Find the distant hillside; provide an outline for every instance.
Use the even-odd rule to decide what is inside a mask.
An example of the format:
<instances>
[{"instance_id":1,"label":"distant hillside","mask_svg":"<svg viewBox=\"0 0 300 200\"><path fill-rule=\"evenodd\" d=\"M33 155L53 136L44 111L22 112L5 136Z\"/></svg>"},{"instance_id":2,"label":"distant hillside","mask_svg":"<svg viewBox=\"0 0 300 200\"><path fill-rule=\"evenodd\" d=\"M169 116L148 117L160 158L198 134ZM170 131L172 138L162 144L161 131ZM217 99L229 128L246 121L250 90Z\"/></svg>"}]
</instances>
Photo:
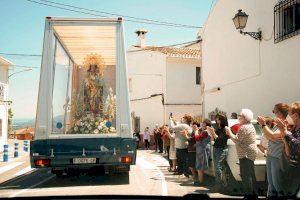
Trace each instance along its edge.
<instances>
[{"instance_id":1,"label":"distant hillside","mask_svg":"<svg viewBox=\"0 0 300 200\"><path fill-rule=\"evenodd\" d=\"M17 130L29 127L35 127L35 119L13 119L13 125L12 130ZM58 122L63 122L63 120L64 116L62 115L60 116L55 116L53 119L53 123L56 124Z\"/></svg>"},{"instance_id":2,"label":"distant hillside","mask_svg":"<svg viewBox=\"0 0 300 200\"><path fill-rule=\"evenodd\" d=\"M12 130L18 130L24 128L30 127L34 127L35 125L35 119L13 119L12 126Z\"/></svg>"}]
</instances>

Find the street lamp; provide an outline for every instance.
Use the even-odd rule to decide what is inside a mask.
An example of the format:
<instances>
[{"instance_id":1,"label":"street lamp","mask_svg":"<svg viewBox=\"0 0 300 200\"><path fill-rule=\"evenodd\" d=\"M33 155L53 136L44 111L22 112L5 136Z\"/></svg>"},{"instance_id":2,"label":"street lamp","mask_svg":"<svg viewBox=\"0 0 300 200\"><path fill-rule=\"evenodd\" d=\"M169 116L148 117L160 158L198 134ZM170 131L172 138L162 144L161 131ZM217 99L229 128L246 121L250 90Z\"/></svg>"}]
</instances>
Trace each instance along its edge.
<instances>
[{"instance_id":1,"label":"street lamp","mask_svg":"<svg viewBox=\"0 0 300 200\"><path fill-rule=\"evenodd\" d=\"M11 74L8 76L8 80L12 75L14 75L18 73L29 71L33 70L31 69L33 68L29 68L22 70Z\"/></svg>"},{"instance_id":2,"label":"street lamp","mask_svg":"<svg viewBox=\"0 0 300 200\"><path fill-rule=\"evenodd\" d=\"M26 68L26 69L13 73L8 76L8 81L10 77L16 74L24 72L30 71L33 69L31 68ZM12 125L13 127L12 122L11 120L10 134L9 132L10 136L11 135L12 129ZM12 101L7 101L9 106L10 105L12 104Z\"/></svg>"},{"instance_id":3,"label":"street lamp","mask_svg":"<svg viewBox=\"0 0 300 200\"><path fill-rule=\"evenodd\" d=\"M249 35L255 39L257 40L261 40L262 34L263 33L259 30L258 32L245 32L242 30L246 27L248 16L250 15L248 15L244 12L242 12L242 9L239 9L237 14L235 15L233 19L232 19L237 30L238 29L239 29L241 34L248 35Z\"/></svg>"}]
</instances>

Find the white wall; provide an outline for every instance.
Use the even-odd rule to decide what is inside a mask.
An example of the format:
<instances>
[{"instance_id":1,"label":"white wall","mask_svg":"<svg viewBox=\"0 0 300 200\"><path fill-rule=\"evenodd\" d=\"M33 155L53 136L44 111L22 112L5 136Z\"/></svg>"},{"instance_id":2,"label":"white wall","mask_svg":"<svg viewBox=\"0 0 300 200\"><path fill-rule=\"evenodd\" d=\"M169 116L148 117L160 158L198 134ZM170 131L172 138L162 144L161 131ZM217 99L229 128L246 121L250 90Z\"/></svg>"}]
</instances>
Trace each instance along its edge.
<instances>
[{"instance_id":1,"label":"white wall","mask_svg":"<svg viewBox=\"0 0 300 200\"><path fill-rule=\"evenodd\" d=\"M2 136L0 136L0 152L4 151L3 150L3 145L6 144L7 144L7 125L8 115L7 106L3 105L0 105L0 118L2 121L2 127L0 127L1 130L2 128Z\"/></svg>"},{"instance_id":2,"label":"white wall","mask_svg":"<svg viewBox=\"0 0 300 200\"><path fill-rule=\"evenodd\" d=\"M8 79L7 80L8 74L8 67L3 66L0 66L0 82L3 83L7 83ZM1 65L1 61L0 64Z\"/></svg>"},{"instance_id":3,"label":"white wall","mask_svg":"<svg viewBox=\"0 0 300 200\"><path fill-rule=\"evenodd\" d=\"M200 116L202 112L202 106L200 105L166 105L165 108L166 112L165 110L166 115L165 116L165 120L168 124L169 120L169 114L172 113L174 118L177 120L178 120L186 114L190 115L194 117L196 116Z\"/></svg>"},{"instance_id":4,"label":"white wall","mask_svg":"<svg viewBox=\"0 0 300 200\"><path fill-rule=\"evenodd\" d=\"M290 103L294 101L300 100L299 86L300 82L299 76L300 72L300 34L278 43L274 44L273 30L274 18L274 6L278 0L261 1L261 0L244 1L238 0L218 0L209 17L202 33L202 48L203 62L202 62L205 87L205 91L209 92L205 96L205 116L216 107L228 113L237 112L242 108L246 107L252 109L255 114L270 115L274 104L281 102ZM260 42L247 35L241 35L235 28L232 19L240 8L249 15L247 26L244 31L256 31L260 26L264 40ZM216 88L220 86L221 90L217 92L209 93L210 89Z\"/></svg>"},{"instance_id":5,"label":"white wall","mask_svg":"<svg viewBox=\"0 0 300 200\"><path fill-rule=\"evenodd\" d=\"M131 90L130 94L131 106L131 112L135 112L135 116L140 117L140 129L142 133L147 126L152 130L157 122L161 126L164 122L164 108L161 101L162 97L160 95L152 98L149 98L151 95L164 93L165 89L166 57L162 54L157 52L147 51L136 51L134 52L127 52L128 79L131 79ZM138 100L136 99L147 98L142 100Z\"/></svg>"},{"instance_id":6,"label":"white wall","mask_svg":"<svg viewBox=\"0 0 300 200\"><path fill-rule=\"evenodd\" d=\"M165 86L165 72L166 60L164 55L160 53L156 52L146 51L139 51L135 52L127 52L128 79L131 79L131 84L132 86L130 94L130 99L146 98L154 94L159 94L165 91L164 84Z\"/></svg>"},{"instance_id":7,"label":"white wall","mask_svg":"<svg viewBox=\"0 0 300 200\"><path fill-rule=\"evenodd\" d=\"M194 59L172 58L167 58L167 68L166 89L167 87L166 93L167 93L166 97L165 102L169 104L175 103L186 104L201 104L201 86L196 84L196 68L201 66L200 60Z\"/></svg>"},{"instance_id":8,"label":"white wall","mask_svg":"<svg viewBox=\"0 0 300 200\"><path fill-rule=\"evenodd\" d=\"M3 150L3 145L6 144L7 144L7 134L8 116L8 111L7 104L1 102L1 99L0 102L0 118L2 121L2 127L0 126L1 131L2 129L2 136L0 136L0 152L4 151ZM8 71L9 67L7 66L2 65L1 61L0 64L0 83L4 85L4 99L2 100L7 101L8 99L8 87L7 83L8 79Z\"/></svg>"},{"instance_id":9,"label":"white wall","mask_svg":"<svg viewBox=\"0 0 300 200\"><path fill-rule=\"evenodd\" d=\"M164 117L163 119L164 113L164 108L161 101L161 96L156 96L156 97L144 100L138 101L131 101L131 107L133 112L134 110L136 116L140 117L140 128L141 134L147 126L149 127L151 131L154 129L156 123L160 125L164 124Z\"/></svg>"},{"instance_id":10,"label":"white wall","mask_svg":"<svg viewBox=\"0 0 300 200\"><path fill-rule=\"evenodd\" d=\"M131 81L131 90L130 95L132 112L135 112L135 116L140 116L140 123L141 133L148 125L152 131L156 123L160 124L169 123L168 117L171 111L178 119L185 114L190 114L194 116L201 114L201 105L192 105L201 103L201 89L200 85L196 85L196 68L201 66L200 60L194 59L173 58L167 57L163 54L158 52L144 51L137 51L133 52L127 52L128 74ZM161 96L157 96L149 99L150 95L165 93L165 104L193 104L191 105L167 105L163 106ZM139 101L142 98L147 98Z\"/></svg>"}]
</instances>

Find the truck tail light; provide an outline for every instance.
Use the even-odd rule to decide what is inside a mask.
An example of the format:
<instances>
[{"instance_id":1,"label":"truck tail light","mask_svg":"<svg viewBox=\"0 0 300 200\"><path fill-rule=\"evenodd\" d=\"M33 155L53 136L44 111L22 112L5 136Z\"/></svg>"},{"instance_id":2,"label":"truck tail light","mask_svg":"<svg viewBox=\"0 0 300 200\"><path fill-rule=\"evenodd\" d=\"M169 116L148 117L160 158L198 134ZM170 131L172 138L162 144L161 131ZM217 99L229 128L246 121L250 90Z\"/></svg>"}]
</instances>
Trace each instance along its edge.
<instances>
[{"instance_id":1,"label":"truck tail light","mask_svg":"<svg viewBox=\"0 0 300 200\"><path fill-rule=\"evenodd\" d=\"M132 157L130 156L124 156L126 157L122 157L121 160L122 163L132 163Z\"/></svg>"},{"instance_id":2,"label":"truck tail light","mask_svg":"<svg viewBox=\"0 0 300 200\"><path fill-rule=\"evenodd\" d=\"M49 159L39 159L34 161L35 165L36 166L45 167L50 166L51 162L51 160Z\"/></svg>"}]
</instances>

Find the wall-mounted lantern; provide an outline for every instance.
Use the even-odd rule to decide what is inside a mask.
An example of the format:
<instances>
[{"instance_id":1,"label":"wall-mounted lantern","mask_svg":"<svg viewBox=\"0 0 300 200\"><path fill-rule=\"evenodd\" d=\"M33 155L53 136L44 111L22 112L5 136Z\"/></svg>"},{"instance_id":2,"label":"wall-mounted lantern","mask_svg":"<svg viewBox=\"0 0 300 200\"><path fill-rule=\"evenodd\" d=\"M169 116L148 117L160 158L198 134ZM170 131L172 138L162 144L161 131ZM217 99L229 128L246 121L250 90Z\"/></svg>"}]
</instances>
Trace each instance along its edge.
<instances>
[{"instance_id":1,"label":"wall-mounted lantern","mask_svg":"<svg viewBox=\"0 0 300 200\"><path fill-rule=\"evenodd\" d=\"M240 33L245 35L249 35L255 39L257 40L261 40L262 34L263 33L259 30L258 32L245 32L242 30L246 27L248 16L250 15L248 15L244 12L242 12L242 9L239 9L237 14L234 16L233 21L236 28L236 29L240 30Z\"/></svg>"}]
</instances>

